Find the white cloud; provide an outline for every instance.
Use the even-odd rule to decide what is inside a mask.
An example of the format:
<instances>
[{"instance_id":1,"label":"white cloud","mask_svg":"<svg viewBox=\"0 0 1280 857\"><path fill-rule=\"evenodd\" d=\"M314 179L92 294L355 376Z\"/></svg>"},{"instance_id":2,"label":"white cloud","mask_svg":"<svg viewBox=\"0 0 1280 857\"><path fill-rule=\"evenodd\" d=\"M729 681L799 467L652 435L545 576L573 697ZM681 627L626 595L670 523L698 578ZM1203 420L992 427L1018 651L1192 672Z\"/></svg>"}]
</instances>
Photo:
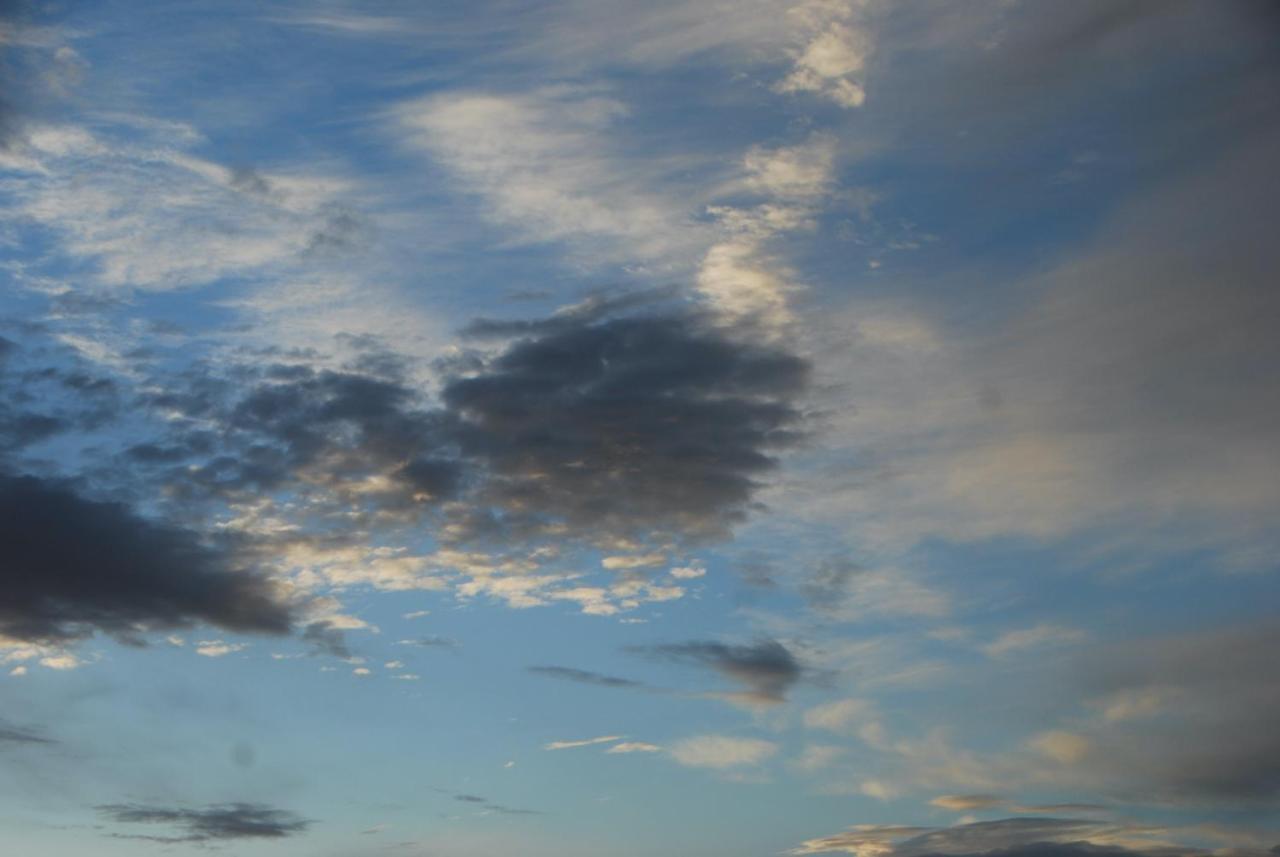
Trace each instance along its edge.
<instances>
[{"instance_id":1,"label":"white cloud","mask_svg":"<svg viewBox=\"0 0 1280 857\"><path fill-rule=\"evenodd\" d=\"M644 742L621 742L607 749L605 754L655 753L663 751L660 746Z\"/></svg>"},{"instance_id":2,"label":"white cloud","mask_svg":"<svg viewBox=\"0 0 1280 857\"><path fill-rule=\"evenodd\" d=\"M711 734L688 738L673 745L670 751L673 758L682 765L689 767L708 768L720 770L759 764L777 753L778 747L775 743L759 739L747 739Z\"/></svg>"},{"instance_id":3,"label":"white cloud","mask_svg":"<svg viewBox=\"0 0 1280 857\"><path fill-rule=\"evenodd\" d=\"M245 650L249 645L245 643L230 643L219 640L207 640L198 642L195 650L197 654L205 657L218 658Z\"/></svg>"},{"instance_id":4,"label":"white cloud","mask_svg":"<svg viewBox=\"0 0 1280 857\"><path fill-rule=\"evenodd\" d=\"M793 8L790 13L800 24L801 31L805 34L802 46L796 51L791 72L774 87L782 93L813 93L827 98L845 108L860 107L867 97L861 80L871 51L871 40L868 32L854 21L855 13L861 4L836 0L811 0Z\"/></svg>"},{"instance_id":5,"label":"white cloud","mask_svg":"<svg viewBox=\"0 0 1280 857\"><path fill-rule=\"evenodd\" d=\"M624 736L610 735L612 736L602 736L588 739L568 741L554 741L544 745L544 750L558 750L575 748L622 741Z\"/></svg>"},{"instance_id":6,"label":"white cloud","mask_svg":"<svg viewBox=\"0 0 1280 857\"><path fill-rule=\"evenodd\" d=\"M608 556L602 558L601 564L605 569L614 570L625 570L660 565L666 560L665 555L660 553L622 556Z\"/></svg>"},{"instance_id":7,"label":"white cloud","mask_svg":"<svg viewBox=\"0 0 1280 857\"><path fill-rule=\"evenodd\" d=\"M624 104L597 91L558 86L519 95L490 93L452 94L406 102L394 112L404 144L429 155L454 173L463 187L481 196L487 217L531 241L576 242L576 249L608 258L655 263L685 257L698 244L697 235L704 231L691 220L688 203L676 203L655 192L657 175L646 172L644 165L624 159L611 138L611 128L627 114Z\"/></svg>"}]
</instances>

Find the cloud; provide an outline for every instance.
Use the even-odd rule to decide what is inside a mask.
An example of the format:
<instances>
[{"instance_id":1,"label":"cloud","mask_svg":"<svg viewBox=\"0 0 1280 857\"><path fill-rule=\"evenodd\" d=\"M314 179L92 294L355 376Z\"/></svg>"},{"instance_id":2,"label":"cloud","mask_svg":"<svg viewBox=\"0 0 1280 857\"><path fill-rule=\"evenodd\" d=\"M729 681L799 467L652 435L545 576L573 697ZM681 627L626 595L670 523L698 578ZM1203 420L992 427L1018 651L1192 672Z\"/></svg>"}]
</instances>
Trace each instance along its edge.
<instances>
[{"instance_id":1,"label":"cloud","mask_svg":"<svg viewBox=\"0 0 1280 857\"><path fill-rule=\"evenodd\" d=\"M808 744L804 748L800 757L794 761L794 766L798 769L805 772L814 772L828 768L848 752L848 748L840 746L817 744Z\"/></svg>"},{"instance_id":2,"label":"cloud","mask_svg":"<svg viewBox=\"0 0 1280 857\"><path fill-rule=\"evenodd\" d=\"M995 323L942 324L934 312L854 302L838 320L815 320L814 338L832 347L819 384L843 384L849 398L835 401L827 438L844 437L803 463L811 481L789 497L791 507L830 521L863 520L862 540L896 550L930 536L966 542L1013 536L1050 544L1088 533L1094 556L1150 565L1163 555L1188 550L1214 550L1226 566L1265 567L1277 546L1273 521L1280 506L1280 483L1265 476L1279 455L1280 417L1269 382L1280 366L1280 348L1265 321L1280 312L1272 282L1280 253L1263 228L1277 171L1271 153L1280 139L1280 120L1258 122L1216 160L1130 198L1104 218L1090 240L1065 252L1049 270L1018 285L1028 300ZM905 338L875 335L887 316L915 334ZM832 469L831 461L859 461L857 468Z\"/></svg>"},{"instance_id":3,"label":"cloud","mask_svg":"<svg viewBox=\"0 0 1280 857\"><path fill-rule=\"evenodd\" d=\"M1029 628L1014 630L1005 633L990 643L982 647L983 652L991 657L1002 657L1025 650L1047 646L1068 644L1081 641L1086 636L1080 630L1051 623L1041 623Z\"/></svg>"},{"instance_id":4,"label":"cloud","mask_svg":"<svg viewBox=\"0 0 1280 857\"><path fill-rule=\"evenodd\" d=\"M248 647L245 643L228 643L221 640L213 640L211 641L200 641L195 650L198 655L213 658L218 658L241 651Z\"/></svg>"},{"instance_id":5,"label":"cloud","mask_svg":"<svg viewBox=\"0 0 1280 857\"><path fill-rule=\"evenodd\" d=\"M461 647L461 643L451 638L436 635L400 640L397 644L416 646L426 648L432 648L455 649Z\"/></svg>"},{"instance_id":6,"label":"cloud","mask_svg":"<svg viewBox=\"0 0 1280 857\"><path fill-rule=\"evenodd\" d=\"M863 725L874 718L874 708L865 700L852 698L835 701L816 706L805 711L803 719L805 727L813 729L822 729L837 733L847 733L853 730L855 726Z\"/></svg>"},{"instance_id":7,"label":"cloud","mask_svg":"<svg viewBox=\"0 0 1280 857\"><path fill-rule=\"evenodd\" d=\"M122 504L85 499L67 483L30 476L0 475L0 549L4 557L0 580L6 596L0 604L0 634L18 640L56 642L81 638L96 630L129 637L142 628L174 628L203 622L231 631L282 634L289 632L293 615L266 577L239 568L227 550L207 545L192 531L143 519Z\"/></svg>"},{"instance_id":8,"label":"cloud","mask_svg":"<svg viewBox=\"0 0 1280 857\"><path fill-rule=\"evenodd\" d=\"M650 743L642 742L625 741L616 744L604 752L608 754L654 753L662 751L662 747Z\"/></svg>"},{"instance_id":9,"label":"cloud","mask_svg":"<svg viewBox=\"0 0 1280 857\"><path fill-rule=\"evenodd\" d=\"M752 644L734 645L708 641L692 641L683 643L628 647L628 651L662 660L708 667L724 676L748 687L746 692L722 695L728 698L758 705L770 705L784 702L787 691L802 677L803 668L789 650L776 640L763 639Z\"/></svg>"},{"instance_id":10,"label":"cloud","mask_svg":"<svg viewBox=\"0 0 1280 857\"><path fill-rule=\"evenodd\" d=\"M1211 853L1203 848L1169 842L1174 830L1131 823L1048 817L1036 818L1013 818L964 824L943 828L884 825L858 825L842 833L806 841L788 854L848 853L864 857L925 857L929 855L998 855L1008 857L1120 857L1124 855L1182 855ZM1263 850L1246 848L1242 853L1262 855ZM1191 830L1192 837L1204 832Z\"/></svg>"},{"instance_id":11,"label":"cloud","mask_svg":"<svg viewBox=\"0 0 1280 857\"><path fill-rule=\"evenodd\" d=\"M623 736L602 736L588 739L572 741L555 741L544 745L544 750L556 750L569 749L608 743L614 743L623 740Z\"/></svg>"},{"instance_id":12,"label":"cloud","mask_svg":"<svg viewBox=\"0 0 1280 857\"><path fill-rule=\"evenodd\" d=\"M758 739L745 739L722 735L701 735L682 740L671 747L670 752L673 758L682 765L689 767L708 768L720 770L756 765L776 754L778 746L772 742Z\"/></svg>"},{"instance_id":13,"label":"cloud","mask_svg":"<svg viewBox=\"0 0 1280 857\"><path fill-rule=\"evenodd\" d=\"M1100 647L1077 659L1070 686L1092 707L1093 718L1073 724L1072 731L1085 751L1060 759L1075 766L1075 774L1114 791L1233 805L1270 800L1280 793L1280 741L1270 715L1280 703L1280 667L1270 653L1280 646L1280 623L1272 619L1227 628L1134 640Z\"/></svg>"},{"instance_id":14,"label":"cloud","mask_svg":"<svg viewBox=\"0 0 1280 857\"><path fill-rule=\"evenodd\" d=\"M132 464L182 498L222 497L248 503L268 492L291 489L315 504L402 523L438 513L438 538L448 542L521 540L551 536L617 548L664 540L721 538L751 510L761 478L776 466L772 453L795 444L802 418L794 403L804 388L808 365L784 349L745 343L691 315L641 315L601 318L588 314L568 314L490 352L445 369L438 408L426 406L424 390L404 377L277 363L169 379L148 395L151 406L169 417L170 435L132 448ZM383 551L341 570L342 583L369 582L386 588L443 587L441 580L421 572L430 559ZM611 612L683 594L669 586L604 592L599 612ZM317 565L341 546L322 539L312 551L304 534L278 527L262 545L314 556ZM501 585L545 588L534 581L486 575L473 581L477 592ZM605 563L618 571L659 562L656 550ZM209 423L225 426L219 436L207 431Z\"/></svg>"},{"instance_id":15,"label":"cloud","mask_svg":"<svg viewBox=\"0 0 1280 857\"><path fill-rule=\"evenodd\" d=\"M840 621L854 621L867 617L904 616L939 617L950 612L950 600L945 594L918 581L906 570L895 568L867 568L843 557L831 557L819 562L800 584L799 589L814 610L826 617Z\"/></svg>"},{"instance_id":16,"label":"cloud","mask_svg":"<svg viewBox=\"0 0 1280 857\"><path fill-rule=\"evenodd\" d=\"M457 419L456 436L463 454L486 474L477 499L515 521L567 524L573 533L628 539L665 535L674 538L718 538L746 515L758 478L774 467L769 452L795 441L799 415L789 402L805 384L806 363L783 351L733 341L686 316L618 318L580 325L515 342L476 371L447 381L441 393L447 409Z\"/></svg>"},{"instance_id":17,"label":"cloud","mask_svg":"<svg viewBox=\"0 0 1280 857\"><path fill-rule=\"evenodd\" d=\"M285 811L259 804L245 803L232 803L211 806L201 809L159 807L133 804L113 804L96 807L100 813L119 824L167 825L185 832L164 836L121 834L110 834L119 837L173 843L196 842L218 842L247 839L279 839L305 832L312 822Z\"/></svg>"},{"instance_id":18,"label":"cloud","mask_svg":"<svg viewBox=\"0 0 1280 857\"><path fill-rule=\"evenodd\" d=\"M45 745L57 743L53 740L35 731L30 730L7 724L0 720L0 746L30 744Z\"/></svg>"},{"instance_id":19,"label":"cloud","mask_svg":"<svg viewBox=\"0 0 1280 857\"><path fill-rule=\"evenodd\" d=\"M942 795L931 800L930 804L937 807L959 812L988 809L1004 806L1007 802L1003 799L994 795L974 794L972 795Z\"/></svg>"},{"instance_id":20,"label":"cloud","mask_svg":"<svg viewBox=\"0 0 1280 857\"><path fill-rule=\"evenodd\" d=\"M513 815L541 815L541 811L508 807L491 801L487 797L464 793L454 793L442 790L436 789L450 795L457 801L476 805L481 808L483 812Z\"/></svg>"},{"instance_id":21,"label":"cloud","mask_svg":"<svg viewBox=\"0 0 1280 857\"><path fill-rule=\"evenodd\" d=\"M623 688L643 688L647 685L637 681L569 667L542 665L526 667L527 671L539 675L585 684L604 687Z\"/></svg>"},{"instance_id":22,"label":"cloud","mask_svg":"<svg viewBox=\"0 0 1280 857\"><path fill-rule=\"evenodd\" d=\"M830 2L826 0L814 0L795 5L788 13L799 22L806 38L794 57L792 71L774 87L777 91L785 93L814 93L827 98L844 108L856 108L864 103L866 95L861 79L871 51L870 34L854 20L854 14L862 4L854 2Z\"/></svg>"},{"instance_id":23,"label":"cloud","mask_svg":"<svg viewBox=\"0 0 1280 857\"><path fill-rule=\"evenodd\" d=\"M256 278L296 274L309 267L309 257L360 235L357 219L338 202L348 188L342 180L322 176L266 175L232 168L188 154L199 135L185 127L183 134L151 132L150 139L138 140L140 128L125 126L99 130L67 125L41 125L27 130L22 151L31 163L8 185L13 199L12 212L48 229L57 240L59 254L88 266L85 283L109 290L165 291L202 285L233 277Z\"/></svg>"},{"instance_id":24,"label":"cloud","mask_svg":"<svg viewBox=\"0 0 1280 857\"><path fill-rule=\"evenodd\" d=\"M345 635L342 629L335 627L332 621L326 620L320 620L307 624L301 636L303 642L310 644L316 652L321 652L342 659L350 658L352 654L346 643Z\"/></svg>"},{"instance_id":25,"label":"cloud","mask_svg":"<svg viewBox=\"0 0 1280 857\"><path fill-rule=\"evenodd\" d=\"M622 103L598 91L568 87L554 87L521 94L493 93L445 94L402 104L394 113L405 145L426 152L457 176L462 186L482 197L488 217L533 241L596 241L606 255L655 262L689 253L701 228L679 212L686 210L653 191L658 179L624 159L609 131L628 112Z\"/></svg>"}]
</instances>

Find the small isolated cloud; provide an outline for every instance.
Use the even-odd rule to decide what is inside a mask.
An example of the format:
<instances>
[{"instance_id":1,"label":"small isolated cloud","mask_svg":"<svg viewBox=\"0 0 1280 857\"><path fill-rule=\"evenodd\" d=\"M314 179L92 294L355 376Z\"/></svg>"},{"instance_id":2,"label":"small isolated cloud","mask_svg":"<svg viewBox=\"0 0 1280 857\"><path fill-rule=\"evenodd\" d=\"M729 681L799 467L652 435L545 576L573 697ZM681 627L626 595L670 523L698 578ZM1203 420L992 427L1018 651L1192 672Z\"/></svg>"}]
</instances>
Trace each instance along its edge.
<instances>
[{"instance_id":1,"label":"small isolated cloud","mask_svg":"<svg viewBox=\"0 0 1280 857\"><path fill-rule=\"evenodd\" d=\"M711 641L692 641L684 643L631 647L629 651L662 660L708 667L716 672L745 686L748 690L732 694L722 694L726 698L751 704L770 705L784 702L787 691L800 679L803 672L801 665L785 646L776 640L763 639L754 643L742 645L734 645Z\"/></svg>"},{"instance_id":2,"label":"small isolated cloud","mask_svg":"<svg viewBox=\"0 0 1280 857\"><path fill-rule=\"evenodd\" d=\"M526 668L528 672L535 674L579 683L604 687L627 688L642 688L647 687L643 683L628 679L579 669L552 665L539 665Z\"/></svg>"},{"instance_id":3,"label":"small isolated cloud","mask_svg":"<svg viewBox=\"0 0 1280 857\"><path fill-rule=\"evenodd\" d=\"M218 658L244 650L249 646L245 643L229 643L222 640L199 641L195 650L198 655L211 658Z\"/></svg>"},{"instance_id":4,"label":"small isolated cloud","mask_svg":"<svg viewBox=\"0 0 1280 857\"><path fill-rule=\"evenodd\" d=\"M344 659L352 657L352 653L346 644L344 631L336 626L332 620L319 620L308 624L304 630L302 637L303 641L311 646L314 652L327 654Z\"/></svg>"},{"instance_id":5,"label":"small isolated cloud","mask_svg":"<svg viewBox=\"0 0 1280 857\"><path fill-rule=\"evenodd\" d=\"M616 744L605 751L608 754L652 753L661 752L663 748L654 744L643 742L622 742Z\"/></svg>"},{"instance_id":6,"label":"small isolated cloud","mask_svg":"<svg viewBox=\"0 0 1280 857\"><path fill-rule=\"evenodd\" d=\"M555 741L544 745L544 750L562 750L594 745L618 742L622 740L624 736L602 736L588 739L571 741Z\"/></svg>"},{"instance_id":7,"label":"small isolated cloud","mask_svg":"<svg viewBox=\"0 0 1280 857\"><path fill-rule=\"evenodd\" d=\"M168 835L123 834L109 834L115 837L146 840L164 843L193 843L253 839L279 839L305 832L311 822L292 813L260 804L232 803L211 806L201 809L161 807L133 804L113 804L96 807L102 815L119 824L163 825L179 831Z\"/></svg>"},{"instance_id":8,"label":"small isolated cloud","mask_svg":"<svg viewBox=\"0 0 1280 857\"><path fill-rule=\"evenodd\" d=\"M445 791L444 794L451 794L455 801L474 805L484 813L493 813L509 815L540 815L540 811L510 807L492 802L487 797L465 793L453 793Z\"/></svg>"},{"instance_id":9,"label":"small isolated cloud","mask_svg":"<svg viewBox=\"0 0 1280 857\"><path fill-rule=\"evenodd\" d=\"M941 808L961 812L988 809L1002 806L1007 802L1002 798L992 795L974 794L972 795L942 795L931 800L929 804Z\"/></svg>"},{"instance_id":10,"label":"small isolated cloud","mask_svg":"<svg viewBox=\"0 0 1280 857\"><path fill-rule=\"evenodd\" d=\"M649 554L609 556L602 558L601 563L602 567L609 570L628 570L638 568L651 567L663 564L667 557L660 553L651 553Z\"/></svg>"},{"instance_id":11,"label":"small isolated cloud","mask_svg":"<svg viewBox=\"0 0 1280 857\"><path fill-rule=\"evenodd\" d=\"M680 764L688 767L707 768L721 770L757 765L775 755L779 748L775 743L766 740L738 738L722 735L709 734L685 739L670 747L671 756Z\"/></svg>"},{"instance_id":12,"label":"small isolated cloud","mask_svg":"<svg viewBox=\"0 0 1280 857\"><path fill-rule=\"evenodd\" d=\"M460 642L452 638L436 635L430 635L416 638L398 640L397 645L412 646L430 649L455 649L461 646Z\"/></svg>"}]
</instances>

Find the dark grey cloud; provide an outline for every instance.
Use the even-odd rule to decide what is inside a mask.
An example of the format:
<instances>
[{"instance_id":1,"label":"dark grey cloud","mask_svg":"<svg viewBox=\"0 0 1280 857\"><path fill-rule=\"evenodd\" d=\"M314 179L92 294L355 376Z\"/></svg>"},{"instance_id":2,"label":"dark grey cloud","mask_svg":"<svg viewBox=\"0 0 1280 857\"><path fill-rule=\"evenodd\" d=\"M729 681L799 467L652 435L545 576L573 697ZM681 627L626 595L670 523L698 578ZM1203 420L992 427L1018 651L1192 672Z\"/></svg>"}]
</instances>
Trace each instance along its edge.
<instances>
[{"instance_id":1,"label":"dark grey cloud","mask_svg":"<svg viewBox=\"0 0 1280 857\"><path fill-rule=\"evenodd\" d=\"M548 665L527 666L527 671L534 674L584 684L605 687L638 689L648 687L644 683L624 678L568 667Z\"/></svg>"},{"instance_id":2,"label":"dark grey cloud","mask_svg":"<svg viewBox=\"0 0 1280 857\"><path fill-rule=\"evenodd\" d=\"M195 369L148 395L147 404L168 414L169 436L139 441L127 458L166 484L169 495L193 499L255 495L287 488L323 495L330 503L403 518L439 514L441 539L456 541L554 537L590 541L698 539L723 536L753 508L752 495L776 462L772 455L797 441L802 416L795 405L809 374L806 362L778 348L740 342L693 315L614 317L641 297L588 300L558 316L503 328L504 345L445 365L438 406L403 375L403 365L374 348L371 362L339 372L279 363L215 375ZM209 423L223 427L212 450Z\"/></svg>"},{"instance_id":3,"label":"dark grey cloud","mask_svg":"<svg viewBox=\"0 0 1280 857\"><path fill-rule=\"evenodd\" d=\"M359 505L383 511L411 513L454 497L461 488L462 468L450 450L444 415L420 408L421 395L393 375L371 374L370 369L394 373L403 367L383 353L371 353L361 371L319 371L301 364L275 364L219 375L199 366L180 376L163 380L161 391L147 395L145 405L180 415L166 436L142 442L128 450L129 462L149 468L149 477L163 481L174 495L191 500L250 495L291 488L323 493L332 503ZM381 489L367 491L370 478L381 480ZM219 427L216 437L205 427L211 423Z\"/></svg>"},{"instance_id":4,"label":"dark grey cloud","mask_svg":"<svg viewBox=\"0 0 1280 857\"><path fill-rule=\"evenodd\" d=\"M783 702L789 689L802 677L804 670L801 664L785 646L776 640L763 639L750 644L734 645L711 641L693 641L681 643L628 647L628 651L648 657L672 662L707 667L724 676L745 686L747 690L742 693L727 695L755 703L770 704Z\"/></svg>"},{"instance_id":5,"label":"dark grey cloud","mask_svg":"<svg viewBox=\"0 0 1280 857\"><path fill-rule=\"evenodd\" d=\"M166 825L181 831L172 835L111 834L116 837L174 843L222 842L231 840L280 839L305 832L312 822L292 813L260 804L246 803L232 803L209 806L201 809L162 807L132 804L113 804L96 807L100 813L118 824Z\"/></svg>"},{"instance_id":6,"label":"dark grey cloud","mask_svg":"<svg viewBox=\"0 0 1280 857\"><path fill-rule=\"evenodd\" d=\"M350 658L352 654L346 643L345 635L341 629L334 627L332 622L325 620L310 623L306 626L301 636L303 641L309 644L318 652L345 659Z\"/></svg>"},{"instance_id":7,"label":"dark grey cloud","mask_svg":"<svg viewBox=\"0 0 1280 857\"><path fill-rule=\"evenodd\" d=\"M287 633L291 624L290 608L279 600L269 582L260 575L238 568L230 551L205 543L195 531L144 519L122 504L92 500L80 495L69 483L30 476L0 475L0 590L0 634L25 641L65 641L98 631L131 637L138 628L176 627L202 622L239 632Z\"/></svg>"},{"instance_id":8,"label":"dark grey cloud","mask_svg":"<svg viewBox=\"0 0 1280 857\"><path fill-rule=\"evenodd\" d=\"M483 471L476 503L501 510L505 518L531 525L564 525L595 538L721 537L748 512L759 479L776 464L769 452L795 443L800 414L791 404L806 382L807 366L800 358L772 348L733 341L689 316L613 318L591 323L574 323L516 341L475 372L449 380L441 391L462 453Z\"/></svg>"}]
</instances>

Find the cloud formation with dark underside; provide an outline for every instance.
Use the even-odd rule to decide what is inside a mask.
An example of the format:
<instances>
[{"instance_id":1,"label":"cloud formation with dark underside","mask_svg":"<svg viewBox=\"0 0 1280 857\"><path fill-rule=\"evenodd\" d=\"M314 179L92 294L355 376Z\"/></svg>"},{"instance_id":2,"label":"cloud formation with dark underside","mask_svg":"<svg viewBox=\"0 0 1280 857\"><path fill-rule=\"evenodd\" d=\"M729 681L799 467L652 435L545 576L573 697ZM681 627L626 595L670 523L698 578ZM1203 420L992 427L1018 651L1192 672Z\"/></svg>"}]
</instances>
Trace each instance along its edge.
<instances>
[{"instance_id":1,"label":"cloud formation with dark underside","mask_svg":"<svg viewBox=\"0 0 1280 857\"><path fill-rule=\"evenodd\" d=\"M648 687L644 683L624 678L574 668L551 665L535 665L526 668L528 672L538 675L584 684L604 687L640 689Z\"/></svg>"},{"instance_id":2,"label":"cloud formation with dark underside","mask_svg":"<svg viewBox=\"0 0 1280 857\"><path fill-rule=\"evenodd\" d=\"M180 627L202 622L233 631L282 634L289 632L293 615L265 577L237 568L229 552L207 544L193 531L147 520L121 504L87 499L66 482L0 473L0 590L0 635L19 640L53 642L86 637L94 631L133 637L139 629Z\"/></svg>"},{"instance_id":3,"label":"cloud formation with dark underside","mask_svg":"<svg viewBox=\"0 0 1280 857\"><path fill-rule=\"evenodd\" d=\"M1050 817L1009 818L937 828L902 825L859 824L841 833L808 840L788 852L794 855L844 853L867 857L1030 857L1176 857L1180 855L1206 855L1214 852L1200 844L1178 844L1178 830L1130 822ZM1262 839L1249 843L1242 842L1237 832L1231 835L1232 853L1247 857L1259 857L1267 851ZM1191 831L1192 837L1202 841L1214 831L1203 829Z\"/></svg>"},{"instance_id":4,"label":"cloud formation with dark underside","mask_svg":"<svg viewBox=\"0 0 1280 857\"><path fill-rule=\"evenodd\" d=\"M231 803L208 806L202 809L162 807L133 804L117 804L103 805L96 808L101 814L120 824L145 824L166 825L182 831L171 835L156 835L111 833L116 838L140 839L166 843L213 843L234 840L279 839L305 832L312 822L292 813L260 804L246 803Z\"/></svg>"},{"instance_id":5,"label":"cloud formation with dark underside","mask_svg":"<svg viewBox=\"0 0 1280 857\"><path fill-rule=\"evenodd\" d=\"M627 647L628 651L658 660L708 667L721 675L745 686L745 691L718 695L728 699L759 705L769 705L784 702L788 691L803 675L803 667L790 650L776 640L763 639L750 644L734 645L711 641L693 641L682 643Z\"/></svg>"},{"instance_id":6,"label":"cloud formation with dark underside","mask_svg":"<svg viewBox=\"0 0 1280 857\"><path fill-rule=\"evenodd\" d=\"M692 539L722 536L749 511L760 478L776 464L770 453L796 442L800 416L793 403L807 379L808 365L792 353L734 341L692 316L614 317L588 323L568 323L516 341L476 370L448 380L441 393L462 452L483 474L474 502L530 526L560 524L599 540L662 537Z\"/></svg>"},{"instance_id":7,"label":"cloud formation with dark underside","mask_svg":"<svg viewBox=\"0 0 1280 857\"><path fill-rule=\"evenodd\" d=\"M621 299L587 301L547 319L505 324L506 340L494 350L443 363L439 406L393 366L376 375L355 367L339 371L284 364L245 368L223 377L197 371L155 384L146 404L169 416L167 436L138 443L128 460L179 498L244 497L280 490L304 491L312 499L402 517L439 513L438 538L450 542L555 537L590 542L697 540L723 536L749 513L762 478L777 465L773 455L798 441L803 417L796 404L808 377L808 363L783 349L739 341L694 314L616 316L635 302ZM210 423L223 429L211 438Z\"/></svg>"}]
</instances>

